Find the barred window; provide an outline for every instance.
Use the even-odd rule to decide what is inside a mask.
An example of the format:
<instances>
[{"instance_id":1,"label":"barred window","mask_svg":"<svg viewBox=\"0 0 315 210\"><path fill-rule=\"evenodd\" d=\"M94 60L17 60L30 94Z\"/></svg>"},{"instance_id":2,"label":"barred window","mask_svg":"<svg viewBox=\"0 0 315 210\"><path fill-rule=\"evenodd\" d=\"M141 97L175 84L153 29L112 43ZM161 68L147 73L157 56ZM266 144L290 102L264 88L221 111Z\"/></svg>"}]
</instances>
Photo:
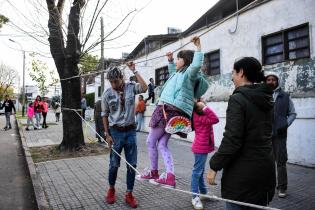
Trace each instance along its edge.
<instances>
[{"instance_id":1,"label":"barred window","mask_svg":"<svg viewBox=\"0 0 315 210\"><path fill-rule=\"evenodd\" d=\"M164 66L164 67L159 68L155 70L155 76L156 86L159 86L164 85L164 84L167 80L169 77L168 66Z\"/></svg>"},{"instance_id":2,"label":"barred window","mask_svg":"<svg viewBox=\"0 0 315 210\"><path fill-rule=\"evenodd\" d=\"M310 58L310 52L309 29L309 24L307 23L298 26L280 31L273 34L262 37L262 46L263 64L272 64L282 62L288 60L292 60L302 58Z\"/></svg>"},{"instance_id":3,"label":"barred window","mask_svg":"<svg viewBox=\"0 0 315 210\"><path fill-rule=\"evenodd\" d=\"M211 76L220 74L220 50L216 50L205 54L204 57L204 61L203 70L207 75Z\"/></svg>"}]
</instances>

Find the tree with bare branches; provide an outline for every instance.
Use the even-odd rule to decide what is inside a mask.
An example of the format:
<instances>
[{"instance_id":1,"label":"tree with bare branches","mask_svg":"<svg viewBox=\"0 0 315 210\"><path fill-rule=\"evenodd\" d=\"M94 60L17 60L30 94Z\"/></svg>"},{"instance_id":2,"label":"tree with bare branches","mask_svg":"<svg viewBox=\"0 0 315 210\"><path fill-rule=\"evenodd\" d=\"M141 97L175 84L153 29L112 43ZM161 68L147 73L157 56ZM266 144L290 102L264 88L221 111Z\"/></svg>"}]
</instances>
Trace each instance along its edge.
<instances>
[{"instance_id":1,"label":"tree with bare branches","mask_svg":"<svg viewBox=\"0 0 315 210\"><path fill-rule=\"evenodd\" d=\"M9 95L13 93L13 86L18 77L18 75L17 71L13 69L13 68L2 63L0 65L0 100L2 100L6 94L10 94Z\"/></svg>"}]
</instances>

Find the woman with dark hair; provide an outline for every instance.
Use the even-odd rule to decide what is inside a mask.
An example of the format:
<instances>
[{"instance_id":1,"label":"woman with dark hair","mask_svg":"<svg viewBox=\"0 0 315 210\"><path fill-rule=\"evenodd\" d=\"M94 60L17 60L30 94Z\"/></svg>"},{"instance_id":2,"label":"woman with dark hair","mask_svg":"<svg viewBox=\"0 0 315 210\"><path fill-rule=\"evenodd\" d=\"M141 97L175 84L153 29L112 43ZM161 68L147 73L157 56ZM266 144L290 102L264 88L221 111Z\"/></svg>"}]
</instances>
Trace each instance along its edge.
<instances>
[{"instance_id":1,"label":"woman with dark hair","mask_svg":"<svg viewBox=\"0 0 315 210\"><path fill-rule=\"evenodd\" d=\"M151 129L147 139L147 146L150 159L151 168L137 178L143 180L150 180L153 184L164 185L170 187L175 187L175 183L174 166L172 156L168 148L168 141L171 136L171 134L165 131L166 124L174 117L180 117L191 118L194 105L194 89L203 60L203 54L201 51L201 46L199 37L194 37L192 41L198 50L195 52L191 50L183 50L178 53L176 64L174 63L173 54L170 52L166 54L169 62L168 70L170 76L164 85L160 94L158 105L154 111L149 125ZM163 157L166 170L166 173L163 173L159 178L158 169L158 149L159 149ZM177 134L187 138L187 134L180 132L175 134Z\"/></svg>"},{"instance_id":2,"label":"woman with dark hair","mask_svg":"<svg viewBox=\"0 0 315 210\"><path fill-rule=\"evenodd\" d=\"M261 65L258 60L252 57L244 57L234 63L234 68L232 74L232 80L235 86L235 90L229 99L226 116L226 123L225 130L221 144L218 150L213 156L210 161L210 170L207 175L207 179L208 183L214 185L217 171L223 170L221 185L222 198L265 206L271 201L274 195L275 185L275 168L272 150L271 133L272 135L272 112L273 108L272 89L262 82L264 78ZM227 210L249 210L254 208L239 205L230 203L226 203Z\"/></svg>"},{"instance_id":3,"label":"woman with dark hair","mask_svg":"<svg viewBox=\"0 0 315 210\"><path fill-rule=\"evenodd\" d=\"M36 122L36 127L39 129L41 129L41 127L40 123L43 109L42 100L40 96L38 94L34 102L34 110Z\"/></svg>"}]
</instances>

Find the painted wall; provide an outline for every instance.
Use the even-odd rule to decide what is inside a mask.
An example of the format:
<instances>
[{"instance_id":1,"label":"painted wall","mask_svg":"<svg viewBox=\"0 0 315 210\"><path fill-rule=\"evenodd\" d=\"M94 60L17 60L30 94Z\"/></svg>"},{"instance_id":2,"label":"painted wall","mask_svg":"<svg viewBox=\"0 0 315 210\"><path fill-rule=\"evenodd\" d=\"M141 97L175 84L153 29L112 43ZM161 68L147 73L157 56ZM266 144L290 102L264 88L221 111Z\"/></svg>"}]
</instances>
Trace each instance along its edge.
<instances>
[{"instance_id":1,"label":"painted wall","mask_svg":"<svg viewBox=\"0 0 315 210\"><path fill-rule=\"evenodd\" d=\"M243 56L252 56L258 58L261 62L261 37L276 32L308 22L310 27L310 43L311 59L303 59L266 66L263 69L275 71L280 74L281 85L285 91L290 92L298 115L296 120L289 129L288 140L287 144L289 157L289 162L309 166L315 167L315 79L315 56L314 52L315 34L315 2L312 0L273 0L240 15L236 33L230 34L229 29L234 30L236 21L235 17L226 21L201 37L202 51L209 52L220 49L221 69L221 74L207 78L211 86L206 93L205 98L210 106L217 112L220 118L220 123L214 126L216 146L219 146L222 139L225 122L225 113L227 105L226 101L234 88L231 78L231 73L233 64L236 59ZM155 78L155 69L165 66L167 62L166 58L161 58L137 64L137 69L147 82L150 77ZM179 47L186 43L194 36L205 32L201 31L162 48L136 60L134 62L144 61L148 59L162 55ZM148 106L145 116L144 125L144 131L148 131L148 125L154 106ZM193 45L190 44L183 49L194 49ZM193 133L187 138L191 141L194 135Z\"/></svg>"}]
</instances>

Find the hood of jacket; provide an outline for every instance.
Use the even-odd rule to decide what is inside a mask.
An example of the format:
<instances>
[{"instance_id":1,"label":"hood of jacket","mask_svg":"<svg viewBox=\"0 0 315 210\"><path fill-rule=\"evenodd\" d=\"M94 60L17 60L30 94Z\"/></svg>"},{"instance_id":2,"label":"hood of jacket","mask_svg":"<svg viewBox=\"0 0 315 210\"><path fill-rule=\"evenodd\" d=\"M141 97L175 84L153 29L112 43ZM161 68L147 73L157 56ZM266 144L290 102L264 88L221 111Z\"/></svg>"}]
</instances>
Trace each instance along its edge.
<instances>
[{"instance_id":1,"label":"hood of jacket","mask_svg":"<svg viewBox=\"0 0 315 210\"><path fill-rule=\"evenodd\" d=\"M264 83L262 84L257 84L241 86L235 89L233 93L233 94L238 93L239 93L246 97L250 101L262 110L264 111L268 111L272 109L273 109L273 96L272 98L273 91L269 86Z\"/></svg>"}]
</instances>

